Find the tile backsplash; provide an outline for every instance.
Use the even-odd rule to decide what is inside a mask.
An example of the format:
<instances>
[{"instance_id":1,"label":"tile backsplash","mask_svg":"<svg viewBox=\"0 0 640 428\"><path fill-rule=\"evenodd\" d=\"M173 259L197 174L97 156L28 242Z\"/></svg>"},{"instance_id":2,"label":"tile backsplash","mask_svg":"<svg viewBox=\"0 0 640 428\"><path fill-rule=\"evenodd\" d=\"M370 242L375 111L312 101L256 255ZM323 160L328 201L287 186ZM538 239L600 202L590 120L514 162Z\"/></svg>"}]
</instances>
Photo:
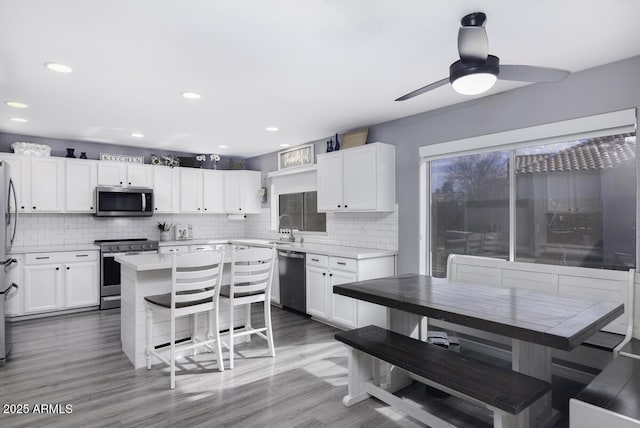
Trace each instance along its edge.
<instances>
[{"instance_id":1,"label":"tile backsplash","mask_svg":"<svg viewBox=\"0 0 640 428\"><path fill-rule=\"evenodd\" d=\"M15 243L15 247L79 244L91 243L97 239L144 238L159 240L158 222L166 222L174 224L192 224L194 238L239 238L244 237L245 221L229 221L226 215L168 214L158 214L151 217L124 217L116 218L96 217L85 214L24 214L19 216Z\"/></svg>"},{"instance_id":2,"label":"tile backsplash","mask_svg":"<svg viewBox=\"0 0 640 428\"><path fill-rule=\"evenodd\" d=\"M323 234L319 233L303 233L305 242L354 247L360 247L393 250L398 250L398 219L397 210L392 213L327 213L326 220L327 232ZM264 208L260 215L248 216L245 228L245 237L259 238L278 239L280 234L270 231L270 208Z\"/></svg>"},{"instance_id":3,"label":"tile backsplash","mask_svg":"<svg viewBox=\"0 0 640 428\"><path fill-rule=\"evenodd\" d=\"M159 240L158 222L167 222L173 224L192 224L194 239L207 238L217 239L236 238L256 238L279 239L278 233L269 231L270 209L265 207L259 215L248 215L245 221L229 220L226 215L168 214L158 214L151 217L130 217L112 218L96 217L86 214L24 214L19 216L15 243L15 247L81 244L91 243L97 239L144 238ZM327 234L304 234L305 241L324 244L394 250L398 248L398 221L397 212L391 213L327 213Z\"/></svg>"}]
</instances>

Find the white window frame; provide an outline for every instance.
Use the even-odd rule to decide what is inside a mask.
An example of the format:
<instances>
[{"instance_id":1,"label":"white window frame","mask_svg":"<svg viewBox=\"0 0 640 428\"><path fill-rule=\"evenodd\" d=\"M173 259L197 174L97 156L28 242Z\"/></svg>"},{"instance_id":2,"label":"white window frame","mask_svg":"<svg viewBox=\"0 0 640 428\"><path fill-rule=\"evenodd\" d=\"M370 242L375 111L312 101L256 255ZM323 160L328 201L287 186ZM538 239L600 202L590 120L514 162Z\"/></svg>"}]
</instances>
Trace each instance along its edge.
<instances>
[{"instance_id":1,"label":"white window frame","mask_svg":"<svg viewBox=\"0 0 640 428\"><path fill-rule=\"evenodd\" d=\"M526 146L541 145L570 141L588 137L590 138L615 134L636 132L637 110L633 108L596 115L485 135L423 146L419 147L420 161L420 171L419 175L420 199L419 252L420 256L419 269L420 274L431 274L431 263L432 257L430 243L431 220L430 216L431 198L430 165L431 161L444 158L469 155L492 151L511 150L510 165L515 164L513 149ZM509 205L510 227L509 261L515 260L515 171L510 167ZM640 217L640 198L638 194L640 187L640 156L636 156L636 218ZM636 230L636 266L639 266L640 244L638 237L640 231Z\"/></svg>"}]
</instances>

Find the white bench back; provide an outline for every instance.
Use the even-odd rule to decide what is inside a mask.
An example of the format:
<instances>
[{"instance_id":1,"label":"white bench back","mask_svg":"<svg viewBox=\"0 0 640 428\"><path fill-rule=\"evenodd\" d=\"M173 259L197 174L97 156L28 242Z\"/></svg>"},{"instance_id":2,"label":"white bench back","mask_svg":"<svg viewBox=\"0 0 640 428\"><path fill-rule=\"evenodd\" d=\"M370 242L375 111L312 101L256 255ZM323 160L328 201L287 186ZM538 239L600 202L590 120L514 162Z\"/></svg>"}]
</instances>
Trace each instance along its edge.
<instances>
[{"instance_id":1,"label":"white bench back","mask_svg":"<svg viewBox=\"0 0 640 428\"><path fill-rule=\"evenodd\" d=\"M465 255L451 254L448 259L447 268L448 279L462 282L503 287L516 288L564 296L591 298L625 303L625 313L601 330L626 335L629 307L629 293L630 281L634 280L634 271L621 271L518 262L511 262L499 259Z\"/></svg>"}]
</instances>

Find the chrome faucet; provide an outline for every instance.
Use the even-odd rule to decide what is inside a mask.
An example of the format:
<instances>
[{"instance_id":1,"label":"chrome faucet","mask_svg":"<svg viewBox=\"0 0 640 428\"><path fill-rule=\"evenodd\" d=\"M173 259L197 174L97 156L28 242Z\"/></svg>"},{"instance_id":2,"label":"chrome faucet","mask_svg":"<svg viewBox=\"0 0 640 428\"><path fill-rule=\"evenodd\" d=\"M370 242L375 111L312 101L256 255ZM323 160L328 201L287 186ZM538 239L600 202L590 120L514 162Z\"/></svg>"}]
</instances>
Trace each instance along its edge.
<instances>
[{"instance_id":1,"label":"chrome faucet","mask_svg":"<svg viewBox=\"0 0 640 428\"><path fill-rule=\"evenodd\" d=\"M296 239L294 234L293 223L291 218L288 214L284 214L279 216L279 220L278 229L279 231L282 230L282 221L284 217L288 218L288 225L289 225L288 229L289 237L289 241L294 242L295 242Z\"/></svg>"}]
</instances>

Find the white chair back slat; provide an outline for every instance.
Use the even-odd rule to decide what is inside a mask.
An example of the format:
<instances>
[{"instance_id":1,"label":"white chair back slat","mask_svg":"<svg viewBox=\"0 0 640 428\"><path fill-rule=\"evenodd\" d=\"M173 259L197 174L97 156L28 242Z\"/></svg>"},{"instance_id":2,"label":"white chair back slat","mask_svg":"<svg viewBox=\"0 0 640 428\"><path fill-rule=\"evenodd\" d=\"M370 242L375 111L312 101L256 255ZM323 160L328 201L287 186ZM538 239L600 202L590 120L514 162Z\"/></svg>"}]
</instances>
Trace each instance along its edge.
<instances>
[{"instance_id":1,"label":"white chair back slat","mask_svg":"<svg viewBox=\"0 0 640 428\"><path fill-rule=\"evenodd\" d=\"M172 282L171 305L174 309L177 303L186 303L195 302L205 299L211 299L212 303L217 301L219 295L222 276L222 268L224 264L224 249L212 251L189 253L174 256L172 271Z\"/></svg>"},{"instance_id":2,"label":"white chair back slat","mask_svg":"<svg viewBox=\"0 0 640 428\"><path fill-rule=\"evenodd\" d=\"M271 277L270 270L265 272L258 272L253 275L241 274L240 275L236 274L234 277L236 286L238 284L250 282L265 282Z\"/></svg>"}]
</instances>

